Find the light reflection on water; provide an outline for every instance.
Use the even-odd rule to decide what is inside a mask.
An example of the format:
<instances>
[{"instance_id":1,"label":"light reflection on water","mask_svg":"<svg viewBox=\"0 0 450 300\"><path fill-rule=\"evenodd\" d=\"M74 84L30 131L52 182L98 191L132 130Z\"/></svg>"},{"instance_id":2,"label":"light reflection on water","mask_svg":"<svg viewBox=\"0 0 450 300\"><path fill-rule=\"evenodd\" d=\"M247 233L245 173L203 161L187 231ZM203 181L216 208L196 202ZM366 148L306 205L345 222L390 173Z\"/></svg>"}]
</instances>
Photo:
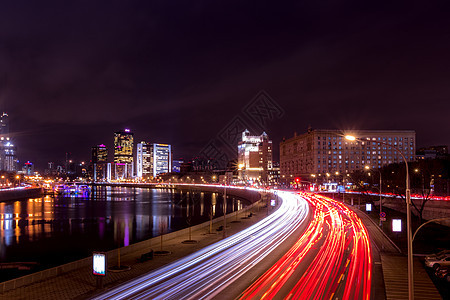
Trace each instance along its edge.
<instances>
[{"instance_id":1,"label":"light reflection on water","mask_svg":"<svg viewBox=\"0 0 450 300\"><path fill-rule=\"evenodd\" d=\"M186 191L112 187L97 187L92 190L90 197L60 196L53 197L47 196L40 198L0 203L0 261L37 261L46 266L59 264L91 255L92 251L106 251L150 238L164 233L186 228L188 223L193 225L208 221L211 210L214 217L222 215L223 199L220 194ZM231 212L245 204L240 200L229 197L227 201L227 211Z\"/></svg>"}]
</instances>

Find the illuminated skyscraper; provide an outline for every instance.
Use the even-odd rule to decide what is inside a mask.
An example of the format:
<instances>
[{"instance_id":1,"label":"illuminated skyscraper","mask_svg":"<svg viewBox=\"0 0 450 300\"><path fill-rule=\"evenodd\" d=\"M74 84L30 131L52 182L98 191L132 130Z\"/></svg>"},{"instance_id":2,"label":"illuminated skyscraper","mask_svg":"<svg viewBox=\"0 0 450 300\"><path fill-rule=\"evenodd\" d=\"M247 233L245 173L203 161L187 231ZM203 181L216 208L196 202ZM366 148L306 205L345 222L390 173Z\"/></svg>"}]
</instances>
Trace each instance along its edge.
<instances>
[{"instance_id":1,"label":"illuminated skyscraper","mask_svg":"<svg viewBox=\"0 0 450 300\"><path fill-rule=\"evenodd\" d=\"M7 113L3 112L3 113L0 117L0 136L7 137L9 137L9 117Z\"/></svg>"},{"instance_id":2,"label":"illuminated skyscraper","mask_svg":"<svg viewBox=\"0 0 450 300\"><path fill-rule=\"evenodd\" d=\"M133 157L133 133L128 128L123 131L117 132L114 133L114 171L116 180L128 179L133 177L134 170Z\"/></svg>"},{"instance_id":3,"label":"illuminated skyscraper","mask_svg":"<svg viewBox=\"0 0 450 300\"><path fill-rule=\"evenodd\" d=\"M107 153L107 148L104 144L100 144L102 145L99 145L92 147L92 163L106 163L108 154Z\"/></svg>"},{"instance_id":4,"label":"illuminated skyscraper","mask_svg":"<svg viewBox=\"0 0 450 300\"><path fill-rule=\"evenodd\" d=\"M171 172L171 163L172 165L171 156L172 158L171 149L171 145L153 143L153 144L142 142L137 145L137 177L142 178L146 178L150 176L155 177L161 174Z\"/></svg>"},{"instance_id":5,"label":"illuminated skyscraper","mask_svg":"<svg viewBox=\"0 0 450 300\"><path fill-rule=\"evenodd\" d=\"M139 178L146 178L150 176L153 176L152 167L153 158L152 153L152 147L153 145L143 141L137 144L136 166L137 176Z\"/></svg>"},{"instance_id":6,"label":"illuminated skyscraper","mask_svg":"<svg viewBox=\"0 0 450 300\"><path fill-rule=\"evenodd\" d=\"M238 167L240 179L244 181L261 181L266 182L268 179L268 173L272 168L272 142L264 131L260 136L251 136L249 131L245 130L242 134L242 139L238 144Z\"/></svg>"},{"instance_id":7,"label":"illuminated skyscraper","mask_svg":"<svg viewBox=\"0 0 450 300\"><path fill-rule=\"evenodd\" d=\"M108 156L107 147L103 144L92 147L92 168L93 174L92 174L95 181L101 180L105 180L107 177L107 158Z\"/></svg>"},{"instance_id":8,"label":"illuminated skyscraper","mask_svg":"<svg viewBox=\"0 0 450 300\"><path fill-rule=\"evenodd\" d=\"M114 133L114 163L133 163L133 134L128 128L123 131L117 132Z\"/></svg>"},{"instance_id":9,"label":"illuminated skyscraper","mask_svg":"<svg viewBox=\"0 0 450 300\"><path fill-rule=\"evenodd\" d=\"M9 127L9 117L7 113L3 112L3 113L0 117L0 170L7 171L17 171L17 158L16 156L17 148L14 146L10 136Z\"/></svg>"},{"instance_id":10,"label":"illuminated skyscraper","mask_svg":"<svg viewBox=\"0 0 450 300\"><path fill-rule=\"evenodd\" d=\"M171 145L163 144L152 144L152 153L151 153L153 157L152 160L153 161L152 166L153 176L155 177L160 174L167 173L171 172L171 160L172 156L171 151Z\"/></svg>"}]
</instances>

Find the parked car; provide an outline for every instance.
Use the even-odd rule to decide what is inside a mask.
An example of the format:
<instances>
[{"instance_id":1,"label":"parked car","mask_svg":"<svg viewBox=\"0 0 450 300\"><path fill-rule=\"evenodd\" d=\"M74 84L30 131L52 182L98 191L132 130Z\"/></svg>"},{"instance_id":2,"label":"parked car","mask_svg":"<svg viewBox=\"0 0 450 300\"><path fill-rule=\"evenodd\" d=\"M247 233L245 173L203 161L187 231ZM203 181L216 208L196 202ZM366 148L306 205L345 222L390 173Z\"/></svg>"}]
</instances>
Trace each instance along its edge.
<instances>
[{"instance_id":1,"label":"parked car","mask_svg":"<svg viewBox=\"0 0 450 300\"><path fill-rule=\"evenodd\" d=\"M436 269L435 272L436 277L440 278L441 279L446 279L447 275L449 275L449 267L440 267Z\"/></svg>"},{"instance_id":2,"label":"parked car","mask_svg":"<svg viewBox=\"0 0 450 300\"><path fill-rule=\"evenodd\" d=\"M448 255L444 254L435 258L425 260L425 265L428 267L435 269L437 269L442 266L450 266L450 254Z\"/></svg>"},{"instance_id":3,"label":"parked car","mask_svg":"<svg viewBox=\"0 0 450 300\"><path fill-rule=\"evenodd\" d=\"M444 249L446 250L443 250L434 254L432 254L425 256L425 260L427 260L434 259L443 255L450 255L450 250Z\"/></svg>"}]
</instances>

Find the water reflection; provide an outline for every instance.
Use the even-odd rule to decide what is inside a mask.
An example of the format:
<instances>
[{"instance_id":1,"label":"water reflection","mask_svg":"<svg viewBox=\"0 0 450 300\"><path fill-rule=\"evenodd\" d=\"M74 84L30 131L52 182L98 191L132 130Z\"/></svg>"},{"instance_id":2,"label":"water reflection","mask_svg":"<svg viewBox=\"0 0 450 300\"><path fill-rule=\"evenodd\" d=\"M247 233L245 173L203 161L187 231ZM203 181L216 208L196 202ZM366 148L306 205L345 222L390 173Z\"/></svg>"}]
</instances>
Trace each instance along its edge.
<instances>
[{"instance_id":1,"label":"water reflection","mask_svg":"<svg viewBox=\"0 0 450 300\"><path fill-rule=\"evenodd\" d=\"M78 197L71 195L50 196L5 203L0 203L0 261L37 261L46 267L88 256L94 251L106 251L150 238L158 235L187 227L188 222L193 225L208 221L211 212L214 218L222 214L223 200L222 195L189 190L188 191L111 187L95 187L89 197ZM228 197L227 202L228 213L240 208L244 205L241 200Z\"/></svg>"}]
</instances>

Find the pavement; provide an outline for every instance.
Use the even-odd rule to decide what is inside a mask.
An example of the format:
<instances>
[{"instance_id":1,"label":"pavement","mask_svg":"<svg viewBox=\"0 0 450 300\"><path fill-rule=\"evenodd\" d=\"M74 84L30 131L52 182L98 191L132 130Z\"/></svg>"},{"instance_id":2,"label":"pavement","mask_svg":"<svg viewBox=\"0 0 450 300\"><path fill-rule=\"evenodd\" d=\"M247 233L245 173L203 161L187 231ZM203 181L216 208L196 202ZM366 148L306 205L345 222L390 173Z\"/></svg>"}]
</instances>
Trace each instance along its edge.
<instances>
[{"instance_id":1,"label":"pavement","mask_svg":"<svg viewBox=\"0 0 450 300\"><path fill-rule=\"evenodd\" d=\"M213 234L208 234L209 226L192 232L192 239L199 242L195 244L184 244L183 241L188 240L188 236L182 236L163 241L163 250L171 252L171 255L156 256L151 260L144 262L137 262L142 253L137 253L121 257L121 265L131 266L130 270L121 272L113 272L109 271L103 282L104 290L109 289L113 287L177 260L218 241L223 238L223 231L218 232L216 229L224 224L222 222L214 223L213 230ZM38 282L2 293L0 293L0 299L10 300L33 299L51 300L58 299L88 299L103 291L96 288L96 279L92 272L92 267L85 267L69 272ZM244 218L244 213L239 214L235 217L227 218L227 236L237 233L261 220L267 216L267 208L259 207L257 204L252 210L252 218ZM149 245L148 252L151 248L155 251L160 250L160 242ZM109 266L117 265L117 262L108 261ZM251 211L247 211L245 214L248 215Z\"/></svg>"}]
</instances>

